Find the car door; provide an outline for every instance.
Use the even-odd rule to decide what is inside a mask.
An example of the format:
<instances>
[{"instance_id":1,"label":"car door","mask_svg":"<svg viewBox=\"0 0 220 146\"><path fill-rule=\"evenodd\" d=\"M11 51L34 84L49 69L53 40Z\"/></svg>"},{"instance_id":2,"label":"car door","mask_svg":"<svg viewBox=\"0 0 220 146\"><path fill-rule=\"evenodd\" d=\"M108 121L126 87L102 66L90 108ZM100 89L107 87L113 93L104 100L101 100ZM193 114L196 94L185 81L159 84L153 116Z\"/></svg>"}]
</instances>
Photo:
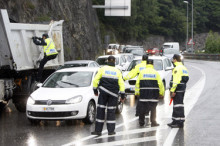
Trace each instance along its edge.
<instances>
[{"instance_id":1,"label":"car door","mask_svg":"<svg viewBox=\"0 0 220 146\"><path fill-rule=\"evenodd\" d=\"M172 76L172 71L173 67L171 61L167 58L166 57L163 61L164 63L165 77L166 84L166 88L169 88L169 84Z\"/></svg>"}]
</instances>

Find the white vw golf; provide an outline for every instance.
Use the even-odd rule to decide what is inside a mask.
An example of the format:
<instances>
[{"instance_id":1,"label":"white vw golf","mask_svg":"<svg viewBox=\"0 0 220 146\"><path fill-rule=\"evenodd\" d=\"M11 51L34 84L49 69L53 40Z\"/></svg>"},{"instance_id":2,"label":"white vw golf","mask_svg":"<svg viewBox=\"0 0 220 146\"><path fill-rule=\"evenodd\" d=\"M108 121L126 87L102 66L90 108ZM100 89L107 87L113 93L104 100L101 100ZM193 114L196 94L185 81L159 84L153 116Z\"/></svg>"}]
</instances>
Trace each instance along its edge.
<instances>
[{"instance_id":1,"label":"white vw golf","mask_svg":"<svg viewBox=\"0 0 220 146\"><path fill-rule=\"evenodd\" d=\"M26 114L28 118L31 123L37 123L41 120L64 120L83 119L84 122L89 123L93 123L95 120L96 110L96 106L98 97L94 95L93 89L92 82L99 68L91 67L93 68L85 67L78 67L76 68L71 68L63 69L59 70L54 73L42 84L38 84L39 88L31 94L27 101Z\"/></svg>"}]
</instances>

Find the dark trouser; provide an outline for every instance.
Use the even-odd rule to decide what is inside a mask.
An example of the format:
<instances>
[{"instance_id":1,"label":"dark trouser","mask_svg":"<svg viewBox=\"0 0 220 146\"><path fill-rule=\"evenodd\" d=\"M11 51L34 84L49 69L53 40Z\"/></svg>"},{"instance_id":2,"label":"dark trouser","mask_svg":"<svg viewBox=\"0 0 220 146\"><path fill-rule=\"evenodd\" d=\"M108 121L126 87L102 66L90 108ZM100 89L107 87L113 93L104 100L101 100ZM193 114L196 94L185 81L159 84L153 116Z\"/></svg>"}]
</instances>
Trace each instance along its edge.
<instances>
[{"instance_id":1,"label":"dark trouser","mask_svg":"<svg viewBox=\"0 0 220 146\"><path fill-rule=\"evenodd\" d=\"M140 102L139 100L139 124L141 125L145 124L145 114L146 112L149 113L149 110L151 112L150 117L151 124L152 122L156 122L156 112L157 102Z\"/></svg>"},{"instance_id":2,"label":"dark trouser","mask_svg":"<svg viewBox=\"0 0 220 146\"><path fill-rule=\"evenodd\" d=\"M138 107L140 106L139 103L140 105L139 96L137 100L136 111L136 115L139 115L140 111L139 113L140 108Z\"/></svg>"},{"instance_id":3,"label":"dark trouser","mask_svg":"<svg viewBox=\"0 0 220 146\"><path fill-rule=\"evenodd\" d=\"M45 55L43 59L40 61L40 65L38 71L36 82L37 80L39 82L41 80L42 76L42 74L44 66L48 61L56 58L57 54L56 55L52 55L48 56Z\"/></svg>"},{"instance_id":4,"label":"dark trouser","mask_svg":"<svg viewBox=\"0 0 220 146\"><path fill-rule=\"evenodd\" d=\"M96 132L100 132L102 131L105 119L105 109L107 105L107 128L108 132L114 132L115 128L115 112L118 100L118 98L109 94L104 91L100 90L100 94L98 100L97 110L96 121L95 130Z\"/></svg>"},{"instance_id":5,"label":"dark trouser","mask_svg":"<svg viewBox=\"0 0 220 146\"><path fill-rule=\"evenodd\" d=\"M174 104L173 102L173 110L172 119L174 124L183 124L185 120L184 109L184 103L183 105L184 96L185 92L176 92L176 94L173 100Z\"/></svg>"}]
</instances>

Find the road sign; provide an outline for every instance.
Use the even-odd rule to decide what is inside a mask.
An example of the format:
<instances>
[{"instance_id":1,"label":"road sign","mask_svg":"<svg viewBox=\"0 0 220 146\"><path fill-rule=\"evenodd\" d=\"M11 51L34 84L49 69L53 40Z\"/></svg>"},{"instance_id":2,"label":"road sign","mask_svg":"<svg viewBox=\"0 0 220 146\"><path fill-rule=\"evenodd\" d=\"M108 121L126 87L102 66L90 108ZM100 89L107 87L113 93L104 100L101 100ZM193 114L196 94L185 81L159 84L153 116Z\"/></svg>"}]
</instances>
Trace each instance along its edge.
<instances>
[{"instance_id":1,"label":"road sign","mask_svg":"<svg viewBox=\"0 0 220 146\"><path fill-rule=\"evenodd\" d=\"M191 44L195 45L195 42L192 41L192 37L188 42L187 45L193 45Z\"/></svg>"},{"instance_id":2,"label":"road sign","mask_svg":"<svg viewBox=\"0 0 220 146\"><path fill-rule=\"evenodd\" d=\"M107 8L105 8L105 16L131 16L131 0L105 0L105 6L109 7Z\"/></svg>"}]
</instances>

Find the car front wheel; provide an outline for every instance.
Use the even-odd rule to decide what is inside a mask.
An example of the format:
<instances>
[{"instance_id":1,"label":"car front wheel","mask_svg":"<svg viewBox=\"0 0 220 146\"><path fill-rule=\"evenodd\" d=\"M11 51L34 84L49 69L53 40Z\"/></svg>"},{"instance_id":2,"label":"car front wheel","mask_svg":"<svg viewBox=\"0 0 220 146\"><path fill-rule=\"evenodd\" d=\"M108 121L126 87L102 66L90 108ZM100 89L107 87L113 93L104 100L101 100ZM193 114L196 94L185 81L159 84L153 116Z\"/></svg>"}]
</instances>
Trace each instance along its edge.
<instances>
[{"instance_id":1,"label":"car front wheel","mask_svg":"<svg viewBox=\"0 0 220 146\"><path fill-rule=\"evenodd\" d=\"M91 124L95 121L96 111L95 103L92 101L90 101L88 105L87 111L87 115L85 119L83 119L83 122L90 124Z\"/></svg>"}]
</instances>

